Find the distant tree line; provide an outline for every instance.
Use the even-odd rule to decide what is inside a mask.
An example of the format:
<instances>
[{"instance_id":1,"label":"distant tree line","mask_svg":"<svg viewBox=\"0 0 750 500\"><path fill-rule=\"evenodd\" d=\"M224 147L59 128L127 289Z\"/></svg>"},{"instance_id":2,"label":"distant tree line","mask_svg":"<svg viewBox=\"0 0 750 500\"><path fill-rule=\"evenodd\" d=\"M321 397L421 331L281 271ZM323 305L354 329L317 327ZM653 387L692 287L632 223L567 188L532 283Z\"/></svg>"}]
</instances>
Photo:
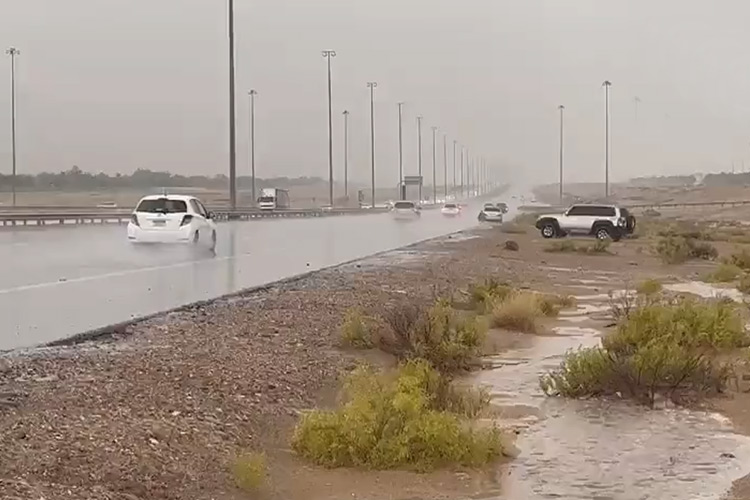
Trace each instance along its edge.
<instances>
[{"instance_id":1,"label":"distant tree line","mask_svg":"<svg viewBox=\"0 0 750 500\"><path fill-rule=\"evenodd\" d=\"M681 175L677 176L658 176L640 177L631 179L630 183L635 186L642 187L681 187L692 186L696 184L697 177L694 175Z\"/></svg>"},{"instance_id":2,"label":"distant tree line","mask_svg":"<svg viewBox=\"0 0 750 500\"><path fill-rule=\"evenodd\" d=\"M115 189L146 189L164 187L184 187L219 189L226 189L228 185L228 177L222 174L210 177L201 175L193 176L186 176L163 171L154 171L147 169L139 169L131 174L117 173L113 175L86 172L74 165L71 169L57 173L45 172L34 175L16 175L16 190L21 191L85 191ZM256 187L289 187L298 186L327 185L327 181L317 177L300 177L296 178L278 177L277 178L257 179ZM12 175L0 174L0 192L8 192L12 190ZM237 179L239 189L247 189L251 187L252 177L242 176Z\"/></svg>"}]
</instances>

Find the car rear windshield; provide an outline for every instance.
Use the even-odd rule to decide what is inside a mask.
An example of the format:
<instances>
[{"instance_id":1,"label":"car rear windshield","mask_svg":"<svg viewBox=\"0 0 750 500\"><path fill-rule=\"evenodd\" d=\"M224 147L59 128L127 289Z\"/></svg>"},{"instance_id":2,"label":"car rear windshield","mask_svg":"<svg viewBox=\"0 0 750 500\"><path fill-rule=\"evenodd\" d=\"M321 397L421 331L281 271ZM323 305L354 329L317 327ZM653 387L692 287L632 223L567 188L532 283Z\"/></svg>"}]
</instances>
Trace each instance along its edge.
<instances>
[{"instance_id":1,"label":"car rear windshield","mask_svg":"<svg viewBox=\"0 0 750 500\"><path fill-rule=\"evenodd\" d=\"M185 201L165 198L160 198L158 199L150 199L141 201L136 210L137 212L156 213L187 213L187 205Z\"/></svg>"},{"instance_id":2,"label":"car rear windshield","mask_svg":"<svg viewBox=\"0 0 750 500\"><path fill-rule=\"evenodd\" d=\"M445 204L444 207L445 208L451 209L456 208L456 205L454 204Z\"/></svg>"},{"instance_id":3,"label":"car rear windshield","mask_svg":"<svg viewBox=\"0 0 750 500\"><path fill-rule=\"evenodd\" d=\"M410 209L414 208L414 203L410 202L405 202L401 201L395 203L394 208L399 209Z\"/></svg>"},{"instance_id":4,"label":"car rear windshield","mask_svg":"<svg viewBox=\"0 0 750 500\"><path fill-rule=\"evenodd\" d=\"M275 197L265 196L264 197L260 197L259 202L264 203L273 202L275 201Z\"/></svg>"},{"instance_id":5,"label":"car rear windshield","mask_svg":"<svg viewBox=\"0 0 750 500\"><path fill-rule=\"evenodd\" d=\"M496 207L492 206L487 206L489 207L485 207L484 210L486 212L497 212L500 210Z\"/></svg>"}]
</instances>

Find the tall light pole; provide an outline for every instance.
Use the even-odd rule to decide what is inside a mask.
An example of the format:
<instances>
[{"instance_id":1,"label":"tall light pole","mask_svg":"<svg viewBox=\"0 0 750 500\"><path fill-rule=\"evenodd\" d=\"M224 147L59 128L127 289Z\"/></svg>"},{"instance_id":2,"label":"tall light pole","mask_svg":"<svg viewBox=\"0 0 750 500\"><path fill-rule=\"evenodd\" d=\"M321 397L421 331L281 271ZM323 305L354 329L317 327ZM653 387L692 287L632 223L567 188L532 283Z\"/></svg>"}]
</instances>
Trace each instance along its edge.
<instances>
[{"instance_id":1,"label":"tall light pole","mask_svg":"<svg viewBox=\"0 0 750 500\"><path fill-rule=\"evenodd\" d=\"M564 143L564 115L565 105L559 105L558 107L560 114L560 125L559 152L559 202L561 206L563 202L563 179Z\"/></svg>"},{"instance_id":2,"label":"tall light pole","mask_svg":"<svg viewBox=\"0 0 750 500\"><path fill-rule=\"evenodd\" d=\"M417 116L418 132L418 174L420 178L420 182L418 191L419 197L419 202L421 203L423 199L422 194L422 186L423 182L422 175L422 121L423 117L421 115Z\"/></svg>"},{"instance_id":3,"label":"tall light pole","mask_svg":"<svg viewBox=\"0 0 750 500\"><path fill-rule=\"evenodd\" d=\"M332 89L331 66L331 59L336 56L336 52L333 50L324 50L322 53L323 57L327 59L327 79L328 101L328 123L329 175L329 203L332 208L334 204L333 175L333 149L332 126Z\"/></svg>"},{"instance_id":4,"label":"tall light pole","mask_svg":"<svg viewBox=\"0 0 750 500\"><path fill-rule=\"evenodd\" d=\"M444 168L444 197L447 202L448 195L448 186L447 163L447 134L444 134L443 138Z\"/></svg>"},{"instance_id":5,"label":"tall light pole","mask_svg":"<svg viewBox=\"0 0 750 500\"><path fill-rule=\"evenodd\" d=\"M248 93L250 100L250 129L251 149L250 153L251 161L251 204L253 207L257 203L256 192L256 179L255 156L255 97L257 94L257 90L251 89Z\"/></svg>"},{"instance_id":6,"label":"tall light pole","mask_svg":"<svg viewBox=\"0 0 750 500\"><path fill-rule=\"evenodd\" d=\"M456 180L456 164L457 166L456 159L457 142L455 139L453 142L453 185L452 183L454 196L455 198L456 189L457 185Z\"/></svg>"},{"instance_id":7,"label":"tall light pole","mask_svg":"<svg viewBox=\"0 0 750 500\"><path fill-rule=\"evenodd\" d=\"M236 123L235 114L236 110L235 99L235 50L234 21L234 0L228 0L228 5L229 69L229 184L229 188L230 206L233 210L237 208L236 183Z\"/></svg>"},{"instance_id":8,"label":"tall light pole","mask_svg":"<svg viewBox=\"0 0 750 500\"><path fill-rule=\"evenodd\" d=\"M464 146L461 146L460 170L460 180L461 196L463 199L464 195L464 154L465 150Z\"/></svg>"},{"instance_id":9,"label":"tall light pole","mask_svg":"<svg viewBox=\"0 0 750 500\"><path fill-rule=\"evenodd\" d=\"M348 109L343 111L344 123L344 178L345 198L348 202L349 195L348 197L348 121L349 113Z\"/></svg>"},{"instance_id":10,"label":"tall light pole","mask_svg":"<svg viewBox=\"0 0 750 500\"><path fill-rule=\"evenodd\" d=\"M371 198L372 208L375 208L375 194L376 190L375 185L375 143L374 120L374 91L377 86L377 82L367 82L367 86L370 90L370 112L371 144Z\"/></svg>"},{"instance_id":11,"label":"tall light pole","mask_svg":"<svg viewBox=\"0 0 750 500\"><path fill-rule=\"evenodd\" d=\"M612 84L609 80L605 80L602 85L605 89L605 198L609 198L609 175L610 157L609 146L610 148L609 129L610 122L609 115L609 89Z\"/></svg>"},{"instance_id":12,"label":"tall light pole","mask_svg":"<svg viewBox=\"0 0 750 500\"><path fill-rule=\"evenodd\" d=\"M433 203L436 203L437 195L437 190L436 167L436 137L437 127L433 126L431 127L432 133L432 175L433 193L433 197L432 199Z\"/></svg>"},{"instance_id":13,"label":"tall light pole","mask_svg":"<svg viewBox=\"0 0 750 500\"><path fill-rule=\"evenodd\" d=\"M11 67L11 142L12 164L12 206L16 207L16 181L17 167L16 132L16 104L15 81L15 59L21 52L13 46L5 52L10 55Z\"/></svg>"},{"instance_id":14,"label":"tall light pole","mask_svg":"<svg viewBox=\"0 0 750 500\"><path fill-rule=\"evenodd\" d=\"M397 102L398 110L398 145L399 169L399 173L398 192L397 199L401 200L404 198L403 193L403 144L402 121L402 111L404 103L402 102Z\"/></svg>"}]
</instances>

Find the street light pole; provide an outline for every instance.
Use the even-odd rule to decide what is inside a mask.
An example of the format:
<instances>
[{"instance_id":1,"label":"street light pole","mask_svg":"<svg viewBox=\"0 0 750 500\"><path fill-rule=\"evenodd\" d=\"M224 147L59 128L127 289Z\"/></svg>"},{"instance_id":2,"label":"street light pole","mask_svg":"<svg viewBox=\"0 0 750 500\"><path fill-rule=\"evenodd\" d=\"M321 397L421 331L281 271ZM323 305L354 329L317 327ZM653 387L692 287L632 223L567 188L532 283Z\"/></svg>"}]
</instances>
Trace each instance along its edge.
<instances>
[{"instance_id":1,"label":"street light pole","mask_svg":"<svg viewBox=\"0 0 750 500\"><path fill-rule=\"evenodd\" d=\"M375 208L375 196L376 192L375 183L375 143L374 120L374 91L377 86L377 82L368 82L367 85L370 90L370 112L371 118L370 122L371 134L371 198L372 208Z\"/></svg>"},{"instance_id":2,"label":"street light pole","mask_svg":"<svg viewBox=\"0 0 750 500\"><path fill-rule=\"evenodd\" d=\"M421 116L417 116L418 130L418 173L420 180L418 192L419 196L419 203L421 203L423 199L422 194L422 185L423 183L422 174L422 121L423 117Z\"/></svg>"},{"instance_id":3,"label":"street light pole","mask_svg":"<svg viewBox=\"0 0 750 500\"><path fill-rule=\"evenodd\" d=\"M252 196L250 205L255 206L257 202L256 191L256 178L255 155L255 97L257 94L257 90L251 89L248 93L250 100L250 124L251 146L251 192Z\"/></svg>"},{"instance_id":4,"label":"street light pole","mask_svg":"<svg viewBox=\"0 0 750 500\"><path fill-rule=\"evenodd\" d=\"M432 126L432 173L433 195L433 199L432 197L433 204L436 203L437 195L437 190L436 167L436 137L437 127Z\"/></svg>"},{"instance_id":5,"label":"street light pole","mask_svg":"<svg viewBox=\"0 0 750 500\"><path fill-rule=\"evenodd\" d=\"M452 182L454 196L455 198L456 189L457 185L456 180L456 156L457 142L455 139L453 142L453 184Z\"/></svg>"},{"instance_id":6,"label":"street light pole","mask_svg":"<svg viewBox=\"0 0 750 500\"><path fill-rule=\"evenodd\" d=\"M397 199L402 200L404 199L403 190L403 144L402 121L402 110L404 103L402 102L397 102L398 110L398 130L399 154L399 178Z\"/></svg>"},{"instance_id":7,"label":"street light pole","mask_svg":"<svg viewBox=\"0 0 750 500\"><path fill-rule=\"evenodd\" d=\"M234 15L234 0L228 0L228 16L229 56L229 147L229 180L230 184L229 188L230 206L233 211L237 208L236 177L236 123L235 115L236 111L235 98L235 54Z\"/></svg>"},{"instance_id":8,"label":"street light pole","mask_svg":"<svg viewBox=\"0 0 750 500\"><path fill-rule=\"evenodd\" d=\"M605 198L609 198L609 175L610 157L609 146L610 148L609 129L610 120L609 117L609 89L613 83L607 80L601 85L605 88Z\"/></svg>"},{"instance_id":9,"label":"street light pole","mask_svg":"<svg viewBox=\"0 0 750 500\"><path fill-rule=\"evenodd\" d=\"M559 105L558 108L560 112L560 128L559 151L559 202L562 207L563 201L563 172L564 148L564 115L565 105Z\"/></svg>"},{"instance_id":10,"label":"street light pole","mask_svg":"<svg viewBox=\"0 0 750 500\"><path fill-rule=\"evenodd\" d=\"M344 178L345 198L348 204L349 195L348 194L348 121L349 113L348 109L343 111L344 121Z\"/></svg>"},{"instance_id":11,"label":"street light pole","mask_svg":"<svg viewBox=\"0 0 750 500\"><path fill-rule=\"evenodd\" d=\"M11 142L12 164L12 206L16 207L16 183L17 167L16 132L16 103L15 80L15 59L21 52L13 46L5 52L10 55L11 65Z\"/></svg>"},{"instance_id":12,"label":"street light pole","mask_svg":"<svg viewBox=\"0 0 750 500\"><path fill-rule=\"evenodd\" d=\"M461 196L463 199L464 195L464 154L465 150L464 146L461 146L460 170L460 180Z\"/></svg>"},{"instance_id":13,"label":"street light pole","mask_svg":"<svg viewBox=\"0 0 750 500\"><path fill-rule=\"evenodd\" d=\"M332 89L331 66L331 59L336 56L336 52L332 50L324 50L322 53L323 57L327 59L327 75L328 97L328 123L329 175L329 203L332 208L334 204L333 175L333 149L332 126Z\"/></svg>"},{"instance_id":14,"label":"street light pole","mask_svg":"<svg viewBox=\"0 0 750 500\"><path fill-rule=\"evenodd\" d=\"M443 146L444 158L444 197L447 203L448 191L448 187L447 164L447 134L444 134Z\"/></svg>"}]
</instances>

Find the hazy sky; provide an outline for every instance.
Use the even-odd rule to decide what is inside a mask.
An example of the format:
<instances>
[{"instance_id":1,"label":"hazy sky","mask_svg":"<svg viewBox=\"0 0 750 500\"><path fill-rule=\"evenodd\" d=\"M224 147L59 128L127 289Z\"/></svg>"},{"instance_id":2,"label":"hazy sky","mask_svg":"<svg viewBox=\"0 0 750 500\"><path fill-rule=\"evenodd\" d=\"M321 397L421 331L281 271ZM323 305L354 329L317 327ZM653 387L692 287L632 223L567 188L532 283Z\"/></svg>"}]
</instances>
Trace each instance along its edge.
<instances>
[{"instance_id":1,"label":"hazy sky","mask_svg":"<svg viewBox=\"0 0 750 500\"><path fill-rule=\"evenodd\" d=\"M424 115L424 159L427 179L431 170L431 125L439 126L438 159L442 166L442 133L448 133L450 165L454 139L513 171L540 180L557 180L558 104L566 105L566 164L570 179L597 180L602 176L604 156L604 96L601 81L611 79L612 177L728 169L744 160L750 170L750 66L746 55L750 42L750 3L737 0L451 0L236 0L238 119L238 172L248 173L248 88L257 88L257 175L327 175L326 68L320 50L332 47L339 55L333 60L336 175L342 173L342 110L351 111L351 178L369 180L369 105L366 81L376 79L376 148L379 185L394 185L397 179L397 101L404 101L405 173L416 172L416 114ZM141 167L187 173L219 174L227 171L227 69L226 2L222 0L0 0L0 46L18 46L19 170L26 172L67 169L74 164L86 170L117 172ZM0 170L10 172L9 78L0 78ZM8 56L4 56L3 74L9 75ZM636 122L635 97L641 98Z\"/></svg>"}]
</instances>

